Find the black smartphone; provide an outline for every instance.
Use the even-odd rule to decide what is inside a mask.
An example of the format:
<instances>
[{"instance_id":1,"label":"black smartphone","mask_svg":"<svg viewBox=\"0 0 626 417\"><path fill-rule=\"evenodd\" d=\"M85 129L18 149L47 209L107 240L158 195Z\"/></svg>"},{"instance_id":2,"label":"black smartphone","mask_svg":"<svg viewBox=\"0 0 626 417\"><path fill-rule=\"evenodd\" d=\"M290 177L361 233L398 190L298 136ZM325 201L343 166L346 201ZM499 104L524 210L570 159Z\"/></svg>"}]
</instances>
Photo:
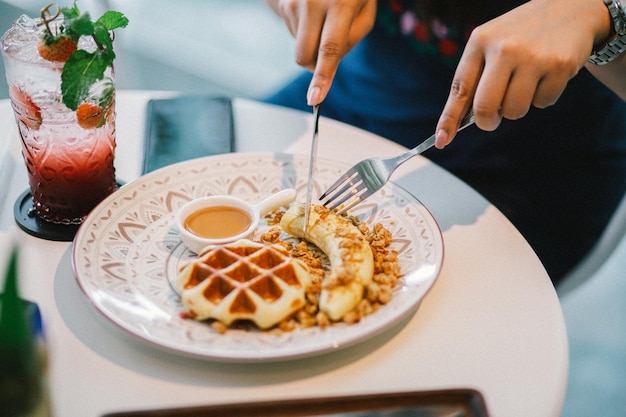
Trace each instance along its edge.
<instances>
[{"instance_id":1,"label":"black smartphone","mask_svg":"<svg viewBox=\"0 0 626 417\"><path fill-rule=\"evenodd\" d=\"M144 145L144 157L142 173L147 173L159 168L189 159L225 153L234 151L234 128L231 99L224 97L218 97L198 95L186 95L172 98L150 100L147 105L146 135Z\"/></svg>"},{"instance_id":2,"label":"black smartphone","mask_svg":"<svg viewBox=\"0 0 626 417\"><path fill-rule=\"evenodd\" d=\"M448 389L450 390L409 392L352 396L286 400L268 402L236 403L232 404L156 410L122 412L107 414L103 417L219 417L223 416L236 417L309 417L313 416L336 417L489 417L484 400L480 392L470 389Z\"/></svg>"}]
</instances>

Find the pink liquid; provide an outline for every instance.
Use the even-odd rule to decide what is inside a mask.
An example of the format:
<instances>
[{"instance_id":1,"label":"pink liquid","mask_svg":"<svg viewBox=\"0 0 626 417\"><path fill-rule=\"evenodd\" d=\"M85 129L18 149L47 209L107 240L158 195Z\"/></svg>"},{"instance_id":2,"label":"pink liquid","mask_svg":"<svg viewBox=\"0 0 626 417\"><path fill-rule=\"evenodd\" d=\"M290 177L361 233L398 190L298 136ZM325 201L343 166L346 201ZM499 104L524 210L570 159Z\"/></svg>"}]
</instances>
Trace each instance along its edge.
<instances>
[{"instance_id":1,"label":"pink liquid","mask_svg":"<svg viewBox=\"0 0 626 417\"><path fill-rule=\"evenodd\" d=\"M65 224L79 224L93 208L116 189L114 166L115 134L113 112L103 127L87 130L82 128L73 120L48 120L44 118L38 129L33 129L26 124L18 121L18 125L22 142L22 150L28 173L30 187L37 215L46 221ZM54 117L59 118L74 117L72 112L69 117L61 111Z\"/></svg>"}]
</instances>

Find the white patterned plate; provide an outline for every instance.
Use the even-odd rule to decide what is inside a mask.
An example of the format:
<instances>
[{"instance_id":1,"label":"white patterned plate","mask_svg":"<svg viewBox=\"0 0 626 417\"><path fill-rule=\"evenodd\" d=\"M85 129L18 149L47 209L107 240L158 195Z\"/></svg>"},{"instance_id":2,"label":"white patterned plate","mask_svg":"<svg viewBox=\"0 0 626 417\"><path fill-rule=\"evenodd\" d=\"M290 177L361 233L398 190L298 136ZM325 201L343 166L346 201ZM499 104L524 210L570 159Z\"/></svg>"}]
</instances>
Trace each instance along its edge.
<instances>
[{"instance_id":1,"label":"white patterned plate","mask_svg":"<svg viewBox=\"0 0 626 417\"><path fill-rule=\"evenodd\" d=\"M130 333L152 344L170 351L199 358L238 361L278 360L308 356L345 347L373 336L393 325L414 311L433 284L440 270L443 257L442 231L426 208L405 190L391 183L351 211L369 224L383 223L393 234L392 247L398 251L403 277L394 292L391 302L354 325L337 324L325 329L312 328L283 333L237 330L218 335L208 324L181 318L182 305L171 285L180 264L193 258L180 239L175 224L175 214L178 208L191 199L212 194L235 195L254 203L284 188L298 188L298 200L304 200L309 158L297 155L266 153L233 153L191 160L160 169L124 186L96 207L79 230L74 240L73 267L79 285L93 305L106 317ZM318 196L348 168L344 163L319 159L316 169L315 190Z\"/></svg>"}]
</instances>

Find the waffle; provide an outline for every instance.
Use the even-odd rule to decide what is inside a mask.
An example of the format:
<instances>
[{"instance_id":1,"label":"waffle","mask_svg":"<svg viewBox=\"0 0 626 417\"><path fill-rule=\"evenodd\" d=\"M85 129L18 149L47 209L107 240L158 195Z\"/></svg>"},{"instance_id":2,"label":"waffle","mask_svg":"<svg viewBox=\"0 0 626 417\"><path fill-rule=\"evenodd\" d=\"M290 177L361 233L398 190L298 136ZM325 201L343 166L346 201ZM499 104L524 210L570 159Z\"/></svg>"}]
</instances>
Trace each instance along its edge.
<instances>
[{"instance_id":1,"label":"waffle","mask_svg":"<svg viewBox=\"0 0 626 417\"><path fill-rule=\"evenodd\" d=\"M261 329L270 328L286 318L305 305L305 290L310 284L311 278L307 266L302 262L290 257L285 248L277 244L259 243L243 239L230 244L210 246L201 251L197 259L186 265L179 274L176 286L189 317L199 320L215 319L228 326L237 321L246 320L253 322Z\"/></svg>"}]
</instances>

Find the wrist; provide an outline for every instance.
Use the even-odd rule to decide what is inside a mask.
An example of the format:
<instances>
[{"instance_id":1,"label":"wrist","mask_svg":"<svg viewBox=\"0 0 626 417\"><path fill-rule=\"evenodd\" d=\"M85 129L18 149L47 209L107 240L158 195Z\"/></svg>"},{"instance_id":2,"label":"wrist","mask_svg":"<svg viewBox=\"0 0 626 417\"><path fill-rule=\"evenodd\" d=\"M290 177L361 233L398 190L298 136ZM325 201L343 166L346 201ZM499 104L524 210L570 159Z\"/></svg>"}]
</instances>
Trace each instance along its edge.
<instances>
[{"instance_id":1,"label":"wrist","mask_svg":"<svg viewBox=\"0 0 626 417\"><path fill-rule=\"evenodd\" d=\"M603 0L607 10L611 22L610 31L606 38L605 42L595 46L592 54L588 60L595 65L602 65L607 64L626 51L626 10L623 5L622 0Z\"/></svg>"},{"instance_id":2,"label":"wrist","mask_svg":"<svg viewBox=\"0 0 626 417\"><path fill-rule=\"evenodd\" d=\"M603 0L592 0L596 9L600 10L595 15L601 17L598 22L598 26L595 38L593 52L598 51L603 48L610 39L616 34L614 22L613 21L609 10Z\"/></svg>"}]
</instances>

